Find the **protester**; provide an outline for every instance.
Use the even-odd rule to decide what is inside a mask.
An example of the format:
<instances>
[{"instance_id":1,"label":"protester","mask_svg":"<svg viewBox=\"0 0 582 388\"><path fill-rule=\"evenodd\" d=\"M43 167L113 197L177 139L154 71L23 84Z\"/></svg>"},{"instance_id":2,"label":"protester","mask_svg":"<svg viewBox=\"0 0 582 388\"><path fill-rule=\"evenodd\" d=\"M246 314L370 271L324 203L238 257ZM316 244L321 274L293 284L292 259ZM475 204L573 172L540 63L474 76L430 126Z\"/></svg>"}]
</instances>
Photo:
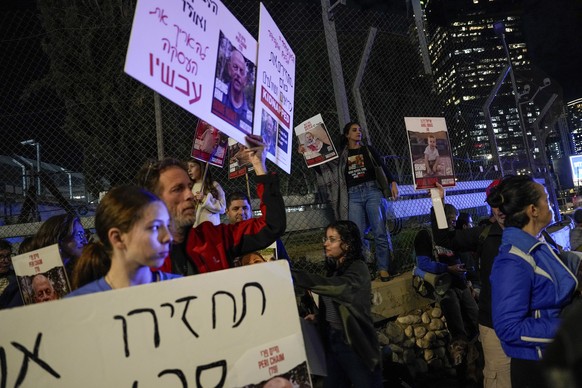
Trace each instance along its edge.
<instances>
[{"instance_id":1,"label":"protester","mask_svg":"<svg viewBox=\"0 0 582 388\"><path fill-rule=\"evenodd\" d=\"M230 224L234 224L238 222L247 220L252 218L253 215L250 201L247 195L241 192L234 192L229 194L227 200L227 209L226 214ZM276 241L277 259L284 259L289 260L288 254L282 241L278 237ZM252 252L237 260L243 265L258 262L258 257ZM264 261L267 261L259 254L258 256Z\"/></svg>"},{"instance_id":2,"label":"protester","mask_svg":"<svg viewBox=\"0 0 582 388\"><path fill-rule=\"evenodd\" d=\"M42 224L34 237L29 250L35 250L56 244L59 244L59 251L68 275L70 275L77 259L80 257L83 249L87 243L85 231L79 218L72 214L67 213L51 217Z\"/></svg>"},{"instance_id":3,"label":"protester","mask_svg":"<svg viewBox=\"0 0 582 388\"><path fill-rule=\"evenodd\" d=\"M381 166L391 187L391 194L393 199L398 198L398 185L386 168L382 160L372 147L364 145L362 141L362 130L358 122L349 122L344 127L340 145L341 152L339 160L339 181L336 208L336 214L343 220L348 219L356 223L363 239L369 225L374 238L376 262L379 276L382 281L390 280L389 265L390 267L391 245L390 236L386 226L387 205L383 193L378 184L373 165ZM369 255L370 249L368 240L363 240L363 245L366 250L365 254Z\"/></svg>"},{"instance_id":4,"label":"protester","mask_svg":"<svg viewBox=\"0 0 582 388\"><path fill-rule=\"evenodd\" d=\"M12 258L12 246L10 242L6 240L0 240L0 310L3 309L24 305L20 294L16 276L12 267L11 256Z\"/></svg>"},{"instance_id":5,"label":"protester","mask_svg":"<svg viewBox=\"0 0 582 388\"><path fill-rule=\"evenodd\" d=\"M324 239L325 261L327 269L327 276L292 269L292 275L296 286L312 290L320 296L320 308L317 316L309 315L305 319L314 320L320 325L326 349L327 376L324 381L324 387L382 387L381 358L379 345L371 316L371 279L362 252L361 238L357 225L350 221L337 221L327 226Z\"/></svg>"},{"instance_id":6,"label":"protester","mask_svg":"<svg viewBox=\"0 0 582 388\"><path fill-rule=\"evenodd\" d=\"M222 224L215 226L210 223L203 223L192 229L196 216L196 212L193 195L191 191L192 185L186 169L183 163L175 159L168 158L158 162L146 163L138 173L136 179L138 183L159 196L167 206L175 226L173 243L170 249L170 254L160 270L185 275L215 271L232 267L235 258L267 247L285 232L286 216L284 202L279 189L278 179L275 174L267 174L264 145L259 136L249 135L246 141L252 146L245 151L249 156L255 171L258 195L261 200L261 217L230 225Z\"/></svg>"},{"instance_id":7,"label":"protester","mask_svg":"<svg viewBox=\"0 0 582 388\"><path fill-rule=\"evenodd\" d=\"M203 222L208 221L215 225L220 224L220 215L225 213L226 207L226 201L224 191L219 183L213 180L208 164L204 164L196 159L192 159L187 162L188 166L188 173L193 183L192 190L197 208L196 215L196 220L193 226L195 227Z\"/></svg>"},{"instance_id":8,"label":"protester","mask_svg":"<svg viewBox=\"0 0 582 388\"><path fill-rule=\"evenodd\" d=\"M172 240L170 215L164 203L152 193L135 186L120 186L110 190L104 197L97 208L95 216L95 227L99 242L89 244L84 251L75 270L89 273L90 276L108 267L104 276L72 292L67 296L75 296L167 280L178 277L175 275L149 269L161 266L170 249ZM77 274L81 278L89 276L87 274Z\"/></svg>"},{"instance_id":9,"label":"protester","mask_svg":"<svg viewBox=\"0 0 582 388\"><path fill-rule=\"evenodd\" d=\"M513 387L545 387L539 363L546 345L553 340L560 321L561 310L570 303L577 284L576 277L563 263L551 246L539 240L540 232L553 221L553 212L548 203L548 195L544 187L528 176L521 175L506 178L489 194L488 201L491 206L499 208L505 215L505 228L503 232L501 247L493 265L491 277L493 324L505 352L511 359L511 382Z\"/></svg>"},{"instance_id":10,"label":"protester","mask_svg":"<svg viewBox=\"0 0 582 388\"><path fill-rule=\"evenodd\" d=\"M447 228L439 229L434 214L431 215L432 230L435 243L458 252L476 251L479 262L479 270L481 287L479 295L479 331L485 363L483 368L484 388L511 387L510 370L510 360L502 349L501 344L493 328L491 305L491 286L489 278L494 261L498 253L504 226L505 216L501 210L487 202L491 207L492 221L474 228L451 230ZM488 200L492 193L502 180L497 178L486 188L486 197ZM444 188L437 183L441 198L444 198Z\"/></svg>"}]
</instances>

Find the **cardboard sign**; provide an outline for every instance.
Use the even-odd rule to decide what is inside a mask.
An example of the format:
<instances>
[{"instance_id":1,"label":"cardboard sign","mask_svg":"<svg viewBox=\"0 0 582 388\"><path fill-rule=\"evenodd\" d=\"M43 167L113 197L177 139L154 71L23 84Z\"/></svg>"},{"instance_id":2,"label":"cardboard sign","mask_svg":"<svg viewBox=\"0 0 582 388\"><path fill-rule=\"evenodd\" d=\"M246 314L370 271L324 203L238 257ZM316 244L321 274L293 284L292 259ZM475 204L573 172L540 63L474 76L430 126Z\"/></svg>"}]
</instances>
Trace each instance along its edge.
<instances>
[{"instance_id":1,"label":"cardboard sign","mask_svg":"<svg viewBox=\"0 0 582 388\"><path fill-rule=\"evenodd\" d=\"M70 287L66 272L59 251L58 243L53 245L13 257L12 261L23 301L25 305L36 303L46 302L59 299L70 292Z\"/></svg>"},{"instance_id":2,"label":"cardboard sign","mask_svg":"<svg viewBox=\"0 0 582 388\"><path fill-rule=\"evenodd\" d=\"M213 126L202 120L199 120L195 132L191 154L192 157L203 162L208 162L208 163L218 167L224 167L227 152L228 142L228 137Z\"/></svg>"},{"instance_id":3,"label":"cardboard sign","mask_svg":"<svg viewBox=\"0 0 582 388\"><path fill-rule=\"evenodd\" d=\"M260 7L259 41L260 47L257 63L259 70L255 98L256 106L253 133L261 135L267 146L267 158L272 161L289 174L291 167L292 130L294 109L295 73L296 57L283 35L262 3Z\"/></svg>"},{"instance_id":4,"label":"cardboard sign","mask_svg":"<svg viewBox=\"0 0 582 388\"><path fill-rule=\"evenodd\" d=\"M139 0L136 7L126 59L125 72L175 103L243 143L245 135L252 132L253 124L254 96L256 73L257 42L219 0L185 0L181 1L153 0Z\"/></svg>"},{"instance_id":5,"label":"cardboard sign","mask_svg":"<svg viewBox=\"0 0 582 388\"><path fill-rule=\"evenodd\" d=\"M167 386L194 387L227 387L258 386L277 376L287 379L295 386L311 386L298 316L289 269L286 260L272 262L117 290L64 299L58 301L0 311L0 325L2 332L0 339L0 380L8 386L39 387L137 387L141 388Z\"/></svg>"},{"instance_id":6,"label":"cardboard sign","mask_svg":"<svg viewBox=\"0 0 582 388\"><path fill-rule=\"evenodd\" d=\"M320 114L318 114L295 127L295 133L299 141L307 167L312 167L329 162L334 159L338 158L338 154L327 129Z\"/></svg>"},{"instance_id":7,"label":"cardboard sign","mask_svg":"<svg viewBox=\"0 0 582 388\"><path fill-rule=\"evenodd\" d=\"M414 183L416 190L434 188L437 182L446 187L452 187L456 184L455 180L454 167L451 148L446 123L444 118L412 117L404 117L408 137Z\"/></svg>"}]
</instances>

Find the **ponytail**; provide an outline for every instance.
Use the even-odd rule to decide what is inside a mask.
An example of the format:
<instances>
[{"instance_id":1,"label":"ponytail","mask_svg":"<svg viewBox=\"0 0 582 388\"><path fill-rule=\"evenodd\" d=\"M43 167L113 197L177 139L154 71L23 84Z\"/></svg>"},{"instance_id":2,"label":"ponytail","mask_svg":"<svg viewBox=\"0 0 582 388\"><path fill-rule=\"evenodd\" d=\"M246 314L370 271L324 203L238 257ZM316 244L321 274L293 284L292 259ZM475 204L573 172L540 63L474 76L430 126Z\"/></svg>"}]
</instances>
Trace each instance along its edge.
<instances>
[{"instance_id":1,"label":"ponytail","mask_svg":"<svg viewBox=\"0 0 582 388\"><path fill-rule=\"evenodd\" d=\"M72 290L74 290L103 277L107 274L111 265L111 259L104 245L100 242L93 242L85 246L80 257L76 261L73 268L71 283Z\"/></svg>"}]
</instances>

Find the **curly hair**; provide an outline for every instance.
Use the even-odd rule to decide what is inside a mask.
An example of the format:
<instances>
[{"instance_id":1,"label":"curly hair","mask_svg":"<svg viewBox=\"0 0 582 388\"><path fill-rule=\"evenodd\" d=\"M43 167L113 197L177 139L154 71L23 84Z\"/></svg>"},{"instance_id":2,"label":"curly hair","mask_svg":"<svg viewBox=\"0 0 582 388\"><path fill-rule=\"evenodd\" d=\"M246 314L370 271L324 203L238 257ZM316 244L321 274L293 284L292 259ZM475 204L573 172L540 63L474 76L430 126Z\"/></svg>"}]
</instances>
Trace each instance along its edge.
<instances>
[{"instance_id":1,"label":"curly hair","mask_svg":"<svg viewBox=\"0 0 582 388\"><path fill-rule=\"evenodd\" d=\"M504 224L507 227L513 227L522 228L529 223L530 219L525 210L530 205L536 205L542 197L540 191L536 189L536 183L532 177L527 175L518 175L503 179L500 184L493 188L487 198L487 202L491 207L498 208L506 216Z\"/></svg>"},{"instance_id":2,"label":"curly hair","mask_svg":"<svg viewBox=\"0 0 582 388\"><path fill-rule=\"evenodd\" d=\"M360 232L357 226L354 222L346 220L340 220L331 223L326 228L326 232L330 229L334 229L340 237L341 241L341 248L344 253L345 260L339 267L340 272L348 267L355 261L364 259L362 252L362 244Z\"/></svg>"}]
</instances>

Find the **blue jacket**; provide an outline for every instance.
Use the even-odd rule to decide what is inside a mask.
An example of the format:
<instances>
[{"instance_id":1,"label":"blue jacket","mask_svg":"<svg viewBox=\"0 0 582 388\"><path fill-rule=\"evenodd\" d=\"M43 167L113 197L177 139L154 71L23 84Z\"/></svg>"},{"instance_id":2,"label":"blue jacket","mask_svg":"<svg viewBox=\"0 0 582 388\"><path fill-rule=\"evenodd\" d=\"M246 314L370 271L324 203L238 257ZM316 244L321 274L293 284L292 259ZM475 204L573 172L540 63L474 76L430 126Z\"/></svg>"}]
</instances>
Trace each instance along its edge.
<instances>
[{"instance_id":1,"label":"blue jacket","mask_svg":"<svg viewBox=\"0 0 582 388\"><path fill-rule=\"evenodd\" d=\"M562 309L571 302L572 295L577 286L577 278L563 263L550 246L518 228L506 227L503 233L499 254L495 259L490 278L492 290L492 315L494 328L501 341L502 347L509 357L530 360L538 360L542 358L542 352L547 344L552 342L560 322L559 316Z\"/></svg>"}]
</instances>

